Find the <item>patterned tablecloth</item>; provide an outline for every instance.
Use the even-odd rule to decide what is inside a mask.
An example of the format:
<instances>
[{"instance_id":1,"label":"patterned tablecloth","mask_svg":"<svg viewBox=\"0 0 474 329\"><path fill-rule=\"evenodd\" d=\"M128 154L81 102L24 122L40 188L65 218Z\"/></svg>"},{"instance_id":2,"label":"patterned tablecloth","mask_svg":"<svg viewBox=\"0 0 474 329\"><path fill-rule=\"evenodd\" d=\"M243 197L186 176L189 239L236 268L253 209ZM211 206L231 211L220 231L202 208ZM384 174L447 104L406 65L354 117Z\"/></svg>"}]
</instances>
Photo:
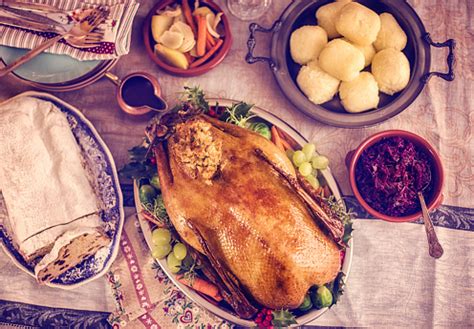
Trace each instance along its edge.
<instances>
[{"instance_id":1,"label":"patterned tablecloth","mask_svg":"<svg viewBox=\"0 0 474 329\"><path fill-rule=\"evenodd\" d=\"M353 198L346 198L359 212L355 222L353 263L346 292L339 304L313 323L319 325L347 326L473 327L474 301L474 146L473 142L474 110L473 104L474 38L473 22L474 2L468 0L440 1L409 0L436 42L454 38L457 42L456 80L449 83L434 77L413 104L400 115L376 127L350 130L325 126L301 114L284 98L267 66L263 64L249 65L244 62L249 24L231 18L235 43L225 61L211 72L197 78L176 78L161 72L148 58L142 43L141 30L143 19L152 5L153 1L142 1L134 26L131 54L123 57L112 72L120 76L139 70L154 73L161 82L165 97L172 101L184 85L200 85L209 95L243 100L254 103L276 114L318 145L318 150L330 158L332 169L345 195L351 194L344 162L345 154L370 135L381 130L397 128L411 131L425 137L439 150L446 172L443 207L434 214L438 236L445 250L444 256L436 262L428 256L424 227L416 223L394 224L372 219L359 209ZM25 323L25 318L36 319L41 316L67 318L95 326L105 325L106 312L113 311L113 301L105 277L71 292L65 292L37 286L33 280L12 265L4 254L0 252L0 322ZM121 112L115 102L115 87L104 79L81 90L56 95L83 111L96 127L110 148L119 167L127 161L127 149L141 141L145 124L128 117ZM7 78L0 81L0 101L30 88L11 78ZM271 11L258 22L269 27L286 5L288 1L274 1ZM446 51L434 49L432 53L432 69L445 71ZM268 37L260 35L257 53L268 53Z\"/></svg>"}]
</instances>

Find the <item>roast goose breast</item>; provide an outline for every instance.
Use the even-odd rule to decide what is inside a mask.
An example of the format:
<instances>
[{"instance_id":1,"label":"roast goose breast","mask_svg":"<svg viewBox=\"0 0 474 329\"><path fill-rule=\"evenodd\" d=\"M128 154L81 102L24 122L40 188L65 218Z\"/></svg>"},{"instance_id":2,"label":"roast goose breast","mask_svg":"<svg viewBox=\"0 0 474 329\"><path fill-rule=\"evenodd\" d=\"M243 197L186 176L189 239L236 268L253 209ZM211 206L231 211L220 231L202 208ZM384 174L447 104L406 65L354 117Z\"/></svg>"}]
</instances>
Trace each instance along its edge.
<instances>
[{"instance_id":1,"label":"roast goose breast","mask_svg":"<svg viewBox=\"0 0 474 329\"><path fill-rule=\"evenodd\" d=\"M285 154L269 141L252 131L199 114L174 125L167 138L154 146L164 203L172 223L183 240L207 258L216 270L219 283L229 291L230 299L239 288L243 294L233 304L244 308L236 311L240 316L250 318L256 311L250 306L245 309L246 298L272 309L295 308L301 304L308 289L314 285L320 285L333 281L341 268L340 249L334 240L340 238L341 225L332 223L311 196L311 192L300 185L293 166Z\"/></svg>"}]
</instances>

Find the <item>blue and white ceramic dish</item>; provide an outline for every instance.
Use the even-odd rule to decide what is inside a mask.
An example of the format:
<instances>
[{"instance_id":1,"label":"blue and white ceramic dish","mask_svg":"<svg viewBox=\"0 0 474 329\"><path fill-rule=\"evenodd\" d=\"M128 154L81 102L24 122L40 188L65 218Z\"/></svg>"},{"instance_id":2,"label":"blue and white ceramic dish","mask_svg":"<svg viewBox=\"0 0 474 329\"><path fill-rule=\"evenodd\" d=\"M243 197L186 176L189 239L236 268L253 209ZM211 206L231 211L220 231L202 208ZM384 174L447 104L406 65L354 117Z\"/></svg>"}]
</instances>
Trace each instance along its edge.
<instances>
[{"instance_id":1,"label":"blue and white ceramic dish","mask_svg":"<svg viewBox=\"0 0 474 329\"><path fill-rule=\"evenodd\" d=\"M71 129L82 152L88 170L91 174L93 187L98 196L101 209L100 215L102 228L112 241L109 247L101 249L98 253L69 270L47 285L64 289L72 289L91 281L105 274L117 255L121 233L124 221L123 199L114 160L107 146L91 123L78 109L49 94L36 92L25 92L13 98L29 96L52 102L66 115ZM27 264L13 244L10 236L1 224L5 218L0 217L0 238L3 248L7 254L18 267L34 277L34 268ZM0 200L0 209L3 204Z\"/></svg>"}]
</instances>

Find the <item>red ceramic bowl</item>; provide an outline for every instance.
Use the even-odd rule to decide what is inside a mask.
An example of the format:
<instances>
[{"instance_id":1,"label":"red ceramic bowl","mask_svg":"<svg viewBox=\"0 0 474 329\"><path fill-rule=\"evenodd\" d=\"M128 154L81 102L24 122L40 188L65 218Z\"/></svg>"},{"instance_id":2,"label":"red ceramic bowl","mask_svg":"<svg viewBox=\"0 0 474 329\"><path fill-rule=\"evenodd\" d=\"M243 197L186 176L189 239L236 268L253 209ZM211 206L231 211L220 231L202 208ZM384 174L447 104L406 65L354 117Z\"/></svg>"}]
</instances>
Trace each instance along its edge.
<instances>
[{"instance_id":1,"label":"red ceramic bowl","mask_svg":"<svg viewBox=\"0 0 474 329\"><path fill-rule=\"evenodd\" d=\"M432 210L438 207L441 203L443 198L442 191L444 180L444 172L440 158L435 149L423 138L413 133L401 130L387 130L373 135L360 144L358 148L348 153L346 157L346 164L348 167L351 187L356 198L362 206L368 213L377 218L392 222L406 222L415 220L423 215L420 211L413 214L401 217L394 217L381 213L374 209L364 200L359 191L357 186L355 172L356 166L363 151L386 137L401 137L410 141L429 156L432 164L432 179L434 182L433 190L431 195L427 202L428 209Z\"/></svg>"},{"instance_id":2,"label":"red ceramic bowl","mask_svg":"<svg viewBox=\"0 0 474 329\"><path fill-rule=\"evenodd\" d=\"M228 19L224 13L220 24L223 24L223 35L220 37L223 39L223 43L219 50L208 60L203 64L194 68L190 68L186 70L174 67L161 60L154 52L154 46L156 43L153 38L151 31L151 24L152 16L156 14L157 11L181 1L171 0L165 0L163 1L158 1L148 14L145 20L143 30L143 36L146 49L149 56L160 68L169 73L176 76L187 77L197 76L207 72L221 63L231 48L232 42L232 35ZM200 4L209 7L214 13L223 12L221 8L211 0L201 0ZM194 5L194 0L188 0L192 9Z\"/></svg>"}]
</instances>

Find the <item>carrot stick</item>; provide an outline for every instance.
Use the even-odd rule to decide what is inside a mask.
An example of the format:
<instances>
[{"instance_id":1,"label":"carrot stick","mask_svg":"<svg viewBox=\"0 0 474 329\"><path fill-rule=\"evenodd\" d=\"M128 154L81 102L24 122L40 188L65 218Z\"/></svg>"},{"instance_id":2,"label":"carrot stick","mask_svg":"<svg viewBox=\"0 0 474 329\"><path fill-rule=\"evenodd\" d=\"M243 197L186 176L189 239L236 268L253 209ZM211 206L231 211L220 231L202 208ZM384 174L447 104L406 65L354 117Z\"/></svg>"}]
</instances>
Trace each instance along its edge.
<instances>
[{"instance_id":1,"label":"carrot stick","mask_svg":"<svg viewBox=\"0 0 474 329\"><path fill-rule=\"evenodd\" d=\"M208 50L212 49L213 46L211 44L209 39L207 37L206 40L206 51L210 51Z\"/></svg>"},{"instance_id":2,"label":"carrot stick","mask_svg":"<svg viewBox=\"0 0 474 329\"><path fill-rule=\"evenodd\" d=\"M271 138L275 145L283 151L285 151L285 149L283 145L282 141L277 130L275 126L272 126L271 129L272 138Z\"/></svg>"},{"instance_id":3,"label":"carrot stick","mask_svg":"<svg viewBox=\"0 0 474 329\"><path fill-rule=\"evenodd\" d=\"M192 63L189 67L191 68L196 67L202 64L208 60L220 47L223 43L223 39L219 39L216 44L216 45L211 48L206 54L197 60Z\"/></svg>"},{"instance_id":4,"label":"carrot stick","mask_svg":"<svg viewBox=\"0 0 474 329\"><path fill-rule=\"evenodd\" d=\"M189 64L191 64L194 60L194 58L188 53L190 52L186 52L185 54L184 52L184 55L186 58Z\"/></svg>"},{"instance_id":5,"label":"carrot stick","mask_svg":"<svg viewBox=\"0 0 474 329\"><path fill-rule=\"evenodd\" d=\"M216 42L214 38L210 33L209 30L206 30L206 34L207 40L209 40L210 43L213 47L216 43Z\"/></svg>"},{"instance_id":6,"label":"carrot stick","mask_svg":"<svg viewBox=\"0 0 474 329\"><path fill-rule=\"evenodd\" d=\"M219 302L223 299L220 293L218 287L213 284L203 279L196 277L191 280L186 279L184 276L178 276L177 279L179 282L195 290L213 298L214 299Z\"/></svg>"},{"instance_id":7,"label":"carrot stick","mask_svg":"<svg viewBox=\"0 0 474 329\"><path fill-rule=\"evenodd\" d=\"M188 1L189 0L182 0L182 8L183 14L187 23L191 28L195 36L196 34L196 27Z\"/></svg>"},{"instance_id":8,"label":"carrot stick","mask_svg":"<svg viewBox=\"0 0 474 329\"><path fill-rule=\"evenodd\" d=\"M206 52L205 45L206 47L206 31L207 33L206 18L203 16L199 15L196 17L197 21L197 37L196 48L196 52L199 57L204 56Z\"/></svg>"}]
</instances>

